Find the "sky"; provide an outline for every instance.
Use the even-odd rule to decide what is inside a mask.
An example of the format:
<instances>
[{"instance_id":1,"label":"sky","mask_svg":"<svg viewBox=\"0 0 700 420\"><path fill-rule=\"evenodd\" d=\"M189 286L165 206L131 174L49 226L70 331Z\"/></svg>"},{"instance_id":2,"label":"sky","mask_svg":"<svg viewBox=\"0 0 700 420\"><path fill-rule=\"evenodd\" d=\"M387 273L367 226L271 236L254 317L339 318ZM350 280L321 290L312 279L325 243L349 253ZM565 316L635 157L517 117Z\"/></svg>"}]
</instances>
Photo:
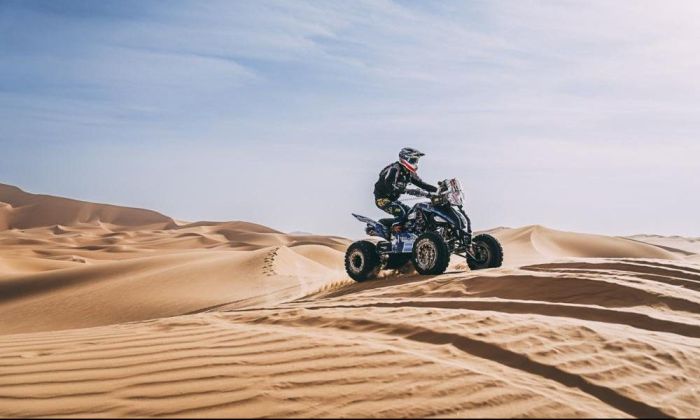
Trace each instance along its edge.
<instances>
[{"instance_id":1,"label":"sky","mask_svg":"<svg viewBox=\"0 0 700 420\"><path fill-rule=\"evenodd\" d=\"M282 230L361 237L364 229L350 214L385 217L374 205L372 191L378 174L406 145L425 152L418 172L428 183L457 176L467 193L466 208L476 229L537 224L563 230L618 235L646 233L700 237L700 1L351 1L78 1L0 0L0 181L32 192L156 210L180 220L247 220Z\"/></svg>"}]
</instances>

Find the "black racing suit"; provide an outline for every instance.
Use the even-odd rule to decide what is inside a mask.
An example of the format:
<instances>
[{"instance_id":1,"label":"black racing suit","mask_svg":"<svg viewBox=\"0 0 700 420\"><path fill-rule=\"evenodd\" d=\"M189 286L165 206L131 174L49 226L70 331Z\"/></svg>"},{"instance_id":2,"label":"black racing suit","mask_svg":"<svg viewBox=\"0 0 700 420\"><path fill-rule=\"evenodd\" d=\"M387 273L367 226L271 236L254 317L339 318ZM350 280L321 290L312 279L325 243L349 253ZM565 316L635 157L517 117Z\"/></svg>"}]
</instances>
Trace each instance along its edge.
<instances>
[{"instance_id":1,"label":"black racing suit","mask_svg":"<svg viewBox=\"0 0 700 420\"><path fill-rule=\"evenodd\" d=\"M424 182L416 173L410 171L399 162L395 162L387 166L380 172L378 181L375 183L374 194L377 207L395 217L395 223L404 221L411 208L397 200L401 194L405 193L407 185L410 183L430 192L436 192L438 189L434 186Z\"/></svg>"}]
</instances>

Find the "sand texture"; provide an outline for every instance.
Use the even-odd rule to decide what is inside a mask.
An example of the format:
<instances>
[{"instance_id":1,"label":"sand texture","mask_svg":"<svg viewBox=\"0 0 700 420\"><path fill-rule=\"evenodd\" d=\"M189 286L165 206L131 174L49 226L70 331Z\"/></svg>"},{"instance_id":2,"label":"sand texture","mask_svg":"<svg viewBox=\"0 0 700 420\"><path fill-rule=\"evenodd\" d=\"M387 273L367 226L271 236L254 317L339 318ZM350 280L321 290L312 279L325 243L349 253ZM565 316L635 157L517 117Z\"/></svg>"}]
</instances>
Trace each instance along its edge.
<instances>
[{"instance_id":1,"label":"sand texture","mask_svg":"<svg viewBox=\"0 0 700 420\"><path fill-rule=\"evenodd\" d=\"M471 272L461 260L453 259L447 273L436 277L389 272L373 282L355 283L346 276L342 261L349 239L300 233L288 234L247 222L181 222L156 212L31 194L0 183L0 417L74 416L79 417L243 417L250 416L317 417L648 417L652 416L695 417L700 416L700 257L696 239L647 235L624 238L557 231L541 226L496 229L491 232L503 243L506 257L502 268Z\"/></svg>"}]
</instances>

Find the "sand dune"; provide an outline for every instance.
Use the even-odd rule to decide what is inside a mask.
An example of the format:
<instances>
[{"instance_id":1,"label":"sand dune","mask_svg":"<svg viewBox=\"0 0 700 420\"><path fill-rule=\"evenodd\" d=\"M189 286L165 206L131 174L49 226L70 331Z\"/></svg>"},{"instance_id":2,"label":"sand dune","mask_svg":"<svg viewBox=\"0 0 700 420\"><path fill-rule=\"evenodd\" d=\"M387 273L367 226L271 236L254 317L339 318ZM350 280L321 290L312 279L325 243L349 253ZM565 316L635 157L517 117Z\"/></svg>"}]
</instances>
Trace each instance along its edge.
<instances>
[{"instance_id":1,"label":"sand dune","mask_svg":"<svg viewBox=\"0 0 700 420\"><path fill-rule=\"evenodd\" d=\"M663 248L672 250L674 252L680 252L690 256L700 253L700 238L673 236L649 235L636 235L628 237L630 239L655 245Z\"/></svg>"},{"instance_id":2,"label":"sand dune","mask_svg":"<svg viewBox=\"0 0 700 420\"><path fill-rule=\"evenodd\" d=\"M453 260L449 272L440 276L386 274L380 279L359 284L347 279L341 263L348 239L306 234L288 234L247 222L177 222L159 213L28 194L7 185L0 188L0 417L64 416L327 417L347 416L602 417L699 416L700 395L700 257L689 248L646 240L564 232L540 226L492 229L504 245L505 267L470 273L463 261Z\"/></svg>"},{"instance_id":3,"label":"sand dune","mask_svg":"<svg viewBox=\"0 0 700 420\"><path fill-rule=\"evenodd\" d=\"M97 204L57 197L27 193L16 187L0 183L0 202L6 203L0 210L0 229L24 229L41 226L108 223L118 225L123 228L138 226L154 228L174 227L175 223L171 218L150 210L128 208L103 204Z\"/></svg>"},{"instance_id":4,"label":"sand dune","mask_svg":"<svg viewBox=\"0 0 700 420\"><path fill-rule=\"evenodd\" d=\"M495 236L501 241L509 244L512 251L506 254L504 264L509 265L517 265L538 260L545 261L554 258L647 258L678 259L683 257L677 253L671 252L661 247L624 238L559 231L536 225L513 229L501 229L491 232Z\"/></svg>"}]
</instances>

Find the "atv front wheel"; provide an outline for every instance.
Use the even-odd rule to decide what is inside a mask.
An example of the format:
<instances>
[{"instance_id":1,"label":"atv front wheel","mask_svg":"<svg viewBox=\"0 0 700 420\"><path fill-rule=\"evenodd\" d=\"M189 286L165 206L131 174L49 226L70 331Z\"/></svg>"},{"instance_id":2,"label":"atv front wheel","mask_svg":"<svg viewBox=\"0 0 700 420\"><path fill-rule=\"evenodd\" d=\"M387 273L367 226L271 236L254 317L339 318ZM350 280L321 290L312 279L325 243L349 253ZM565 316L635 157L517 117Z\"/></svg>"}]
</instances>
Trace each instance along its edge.
<instances>
[{"instance_id":1,"label":"atv front wheel","mask_svg":"<svg viewBox=\"0 0 700 420\"><path fill-rule=\"evenodd\" d=\"M442 274L446 269L449 263L450 257L450 252L447 244L441 236L434 232L426 232L418 237L413 246L412 259L413 264L417 272L424 275L433 275Z\"/></svg>"},{"instance_id":2,"label":"atv front wheel","mask_svg":"<svg viewBox=\"0 0 700 420\"><path fill-rule=\"evenodd\" d=\"M467 261L468 265L471 270L476 270L499 267L502 265L503 257L503 250L501 245L497 239L490 235L486 234L481 234L474 237L472 241L475 258L467 255Z\"/></svg>"},{"instance_id":3,"label":"atv front wheel","mask_svg":"<svg viewBox=\"0 0 700 420\"><path fill-rule=\"evenodd\" d=\"M363 240L351 244L346 253L345 258L345 266L347 274L354 280L358 282L377 277L380 267L380 259L375 244L369 241Z\"/></svg>"}]
</instances>

